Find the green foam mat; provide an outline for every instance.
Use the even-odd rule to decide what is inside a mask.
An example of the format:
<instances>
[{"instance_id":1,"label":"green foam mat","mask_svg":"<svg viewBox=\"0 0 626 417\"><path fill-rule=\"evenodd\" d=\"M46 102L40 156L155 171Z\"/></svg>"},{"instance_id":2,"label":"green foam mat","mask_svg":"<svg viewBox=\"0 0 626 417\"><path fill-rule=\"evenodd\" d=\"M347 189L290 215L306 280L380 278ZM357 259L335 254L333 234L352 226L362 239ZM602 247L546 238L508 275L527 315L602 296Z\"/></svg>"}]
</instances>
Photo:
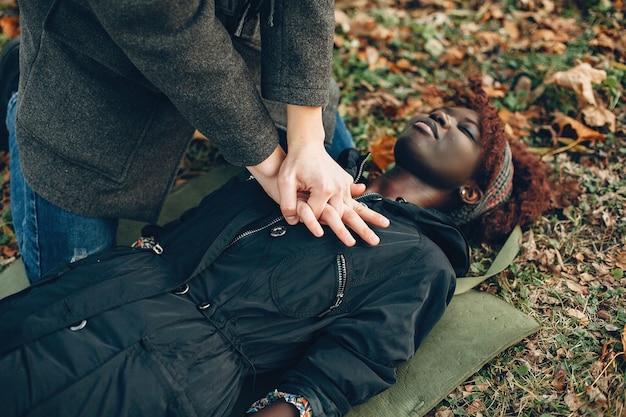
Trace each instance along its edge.
<instances>
[{"instance_id":1,"label":"green foam mat","mask_svg":"<svg viewBox=\"0 0 626 417\"><path fill-rule=\"evenodd\" d=\"M539 329L539 325L531 318L500 299L487 293L471 290L460 295L456 295L442 318L412 358L398 368L398 381L396 385L349 412L348 417L421 417L437 405L440 401L496 355Z\"/></svg>"}]
</instances>

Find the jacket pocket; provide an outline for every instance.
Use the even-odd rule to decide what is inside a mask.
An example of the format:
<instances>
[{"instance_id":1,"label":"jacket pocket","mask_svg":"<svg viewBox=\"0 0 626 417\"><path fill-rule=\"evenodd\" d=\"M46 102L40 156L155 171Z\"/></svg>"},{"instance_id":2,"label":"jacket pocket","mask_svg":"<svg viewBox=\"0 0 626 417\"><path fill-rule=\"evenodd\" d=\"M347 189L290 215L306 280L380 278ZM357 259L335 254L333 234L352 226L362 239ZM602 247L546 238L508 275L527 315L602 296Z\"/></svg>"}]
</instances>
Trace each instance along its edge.
<instances>
[{"instance_id":1,"label":"jacket pocket","mask_svg":"<svg viewBox=\"0 0 626 417\"><path fill-rule=\"evenodd\" d=\"M316 253L299 254L284 261L274 271L270 279L270 283L273 300L279 312L284 315L296 318L323 317L342 306L348 286L348 263L344 254L332 254L327 251L321 251Z\"/></svg>"}]
</instances>

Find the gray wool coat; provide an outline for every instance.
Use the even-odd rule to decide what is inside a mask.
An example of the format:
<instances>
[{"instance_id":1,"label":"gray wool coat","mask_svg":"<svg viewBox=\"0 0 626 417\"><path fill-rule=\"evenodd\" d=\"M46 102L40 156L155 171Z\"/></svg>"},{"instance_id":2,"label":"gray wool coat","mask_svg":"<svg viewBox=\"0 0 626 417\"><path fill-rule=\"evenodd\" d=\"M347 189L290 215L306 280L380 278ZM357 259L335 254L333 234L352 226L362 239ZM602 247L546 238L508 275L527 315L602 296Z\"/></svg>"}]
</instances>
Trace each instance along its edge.
<instances>
[{"instance_id":1,"label":"gray wool coat","mask_svg":"<svg viewBox=\"0 0 626 417\"><path fill-rule=\"evenodd\" d=\"M256 165L269 156L278 142L277 128L267 107L274 109L274 119L284 119L283 107L271 102L325 106L329 101L334 20L334 2L329 0L275 0L263 2L259 20L263 54L259 54L253 37L233 38L231 34L239 23L245 23L242 35L255 33L255 20L241 20L243 0L189 1L161 0L21 0L20 78L16 120L16 131L24 176L31 187L44 198L62 208L87 216L125 218L154 222L157 218L192 133L196 129L208 136L230 163L242 166ZM327 137L334 127L334 113L325 108Z\"/></svg>"}]
</instances>

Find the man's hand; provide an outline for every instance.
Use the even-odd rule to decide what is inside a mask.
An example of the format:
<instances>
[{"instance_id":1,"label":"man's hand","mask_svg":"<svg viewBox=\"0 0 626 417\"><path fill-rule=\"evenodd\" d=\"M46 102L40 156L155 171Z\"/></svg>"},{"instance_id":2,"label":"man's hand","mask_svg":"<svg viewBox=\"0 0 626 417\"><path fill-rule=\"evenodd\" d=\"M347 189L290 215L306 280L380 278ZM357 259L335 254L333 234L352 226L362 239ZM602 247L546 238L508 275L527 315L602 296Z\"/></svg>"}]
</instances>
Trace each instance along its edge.
<instances>
[{"instance_id":1,"label":"man's hand","mask_svg":"<svg viewBox=\"0 0 626 417\"><path fill-rule=\"evenodd\" d=\"M369 244L374 245L379 244L379 238L365 222L381 227L388 227L389 221L385 217L355 201L353 197L362 193L365 189L364 185L354 184L351 176L340 167L325 150L323 142L324 133L321 116L321 108L287 105L288 123L287 135L288 143L288 152L286 157L279 147L266 161L249 169L270 196L279 203L283 214L289 224L304 223L314 236L320 237L324 233L321 224L327 224L341 241L349 247L357 242L348 229L348 227Z\"/></svg>"}]
</instances>

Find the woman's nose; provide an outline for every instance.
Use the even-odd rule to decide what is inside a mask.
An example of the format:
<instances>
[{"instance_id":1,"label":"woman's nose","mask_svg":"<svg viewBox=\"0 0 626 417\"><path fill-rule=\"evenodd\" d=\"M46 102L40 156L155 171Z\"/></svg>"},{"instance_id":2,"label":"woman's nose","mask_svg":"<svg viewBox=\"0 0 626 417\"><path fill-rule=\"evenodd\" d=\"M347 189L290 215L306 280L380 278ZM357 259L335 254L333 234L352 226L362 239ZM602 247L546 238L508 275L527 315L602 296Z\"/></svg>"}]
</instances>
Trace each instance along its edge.
<instances>
[{"instance_id":1,"label":"woman's nose","mask_svg":"<svg viewBox=\"0 0 626 417\"><path fill-rule=\"evenodd\" d=\"M450 126L450 116L446 113L440 110L438 110L431 114L431 117L444 128L449 128Z\"/></svg>"}]
</instances>

